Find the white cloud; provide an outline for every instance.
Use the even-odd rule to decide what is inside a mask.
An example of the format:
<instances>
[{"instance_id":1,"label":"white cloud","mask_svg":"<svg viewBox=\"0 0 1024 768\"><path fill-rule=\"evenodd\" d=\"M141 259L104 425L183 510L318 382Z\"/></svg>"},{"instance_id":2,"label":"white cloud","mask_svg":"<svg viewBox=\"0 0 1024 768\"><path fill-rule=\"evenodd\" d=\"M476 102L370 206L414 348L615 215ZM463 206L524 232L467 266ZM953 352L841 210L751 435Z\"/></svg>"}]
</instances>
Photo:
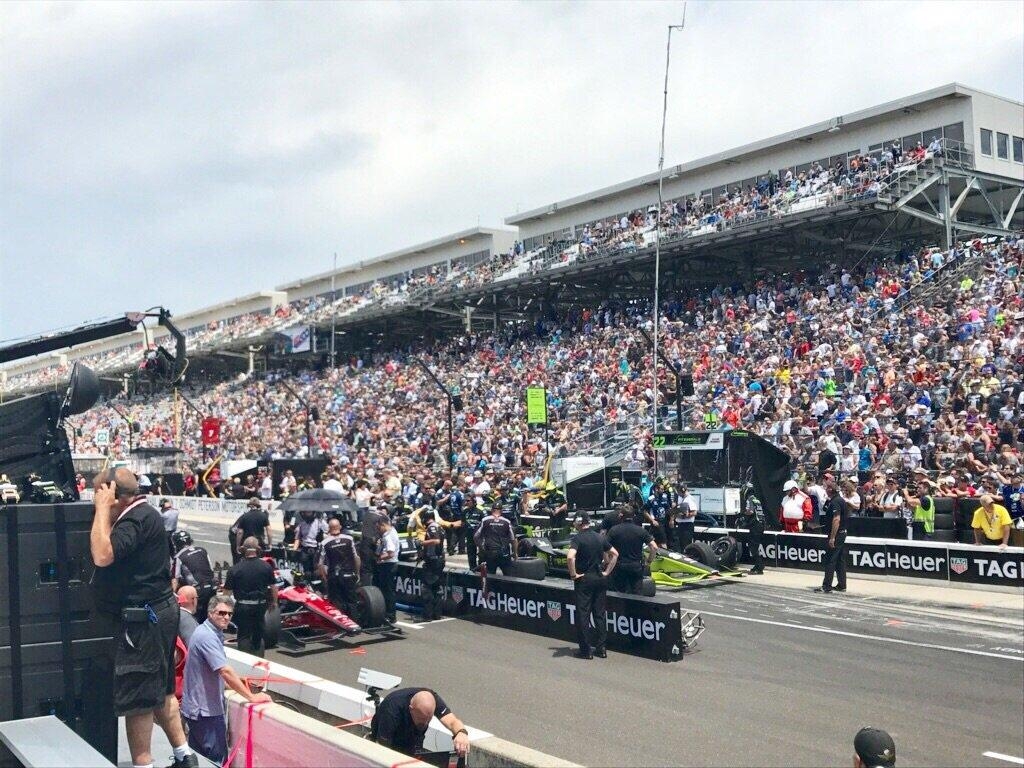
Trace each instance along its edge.
<instances>
[{"instance_id":1,"label":"white cloud","mask_svg":"<svg viewBox=\"0 0 1024 768\"><path fill-rule=\"evenodd\" d=\"M4 283L25 288L5 294L0 307L0 339L161 302L178 313L325 269L334 251L353 261L474 225L498 223L507 215L646 173L656 167L666 24L678 21L681 3L466 3L218 3L0 4L0 253ZM954 80L1021 99L1023 4L978 3L966 14L958 3L689 3L686 31L674 38L667 162L676 163ZM125 275L125 289L88 289L97 273Z\"/></svg>"}]
</instances>

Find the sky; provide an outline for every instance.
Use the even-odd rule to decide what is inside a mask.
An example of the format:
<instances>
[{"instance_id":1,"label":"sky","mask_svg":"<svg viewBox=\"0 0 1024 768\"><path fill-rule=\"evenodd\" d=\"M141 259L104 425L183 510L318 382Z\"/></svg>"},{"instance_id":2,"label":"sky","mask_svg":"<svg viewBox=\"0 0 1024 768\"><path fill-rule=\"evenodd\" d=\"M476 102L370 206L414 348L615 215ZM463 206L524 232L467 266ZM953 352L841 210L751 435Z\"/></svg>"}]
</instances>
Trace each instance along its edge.
<instances>
[{"instance_id":1,"label":"sky","mask_svg":"<svg viewBox=\"0 0 1024 768\"><path fill-rule=\"evenodd\" d=\"M505 217L657 170L667 25L680 23L682 2L408 2L0 3L0 341L163 304L177 315L330 269L335 252L340 266L479 225L501 225ZM672 165L953 81L1024 101L1024 3L688 2L684 31L673 36L665 165Z\"/></svg>"}]
</instances>

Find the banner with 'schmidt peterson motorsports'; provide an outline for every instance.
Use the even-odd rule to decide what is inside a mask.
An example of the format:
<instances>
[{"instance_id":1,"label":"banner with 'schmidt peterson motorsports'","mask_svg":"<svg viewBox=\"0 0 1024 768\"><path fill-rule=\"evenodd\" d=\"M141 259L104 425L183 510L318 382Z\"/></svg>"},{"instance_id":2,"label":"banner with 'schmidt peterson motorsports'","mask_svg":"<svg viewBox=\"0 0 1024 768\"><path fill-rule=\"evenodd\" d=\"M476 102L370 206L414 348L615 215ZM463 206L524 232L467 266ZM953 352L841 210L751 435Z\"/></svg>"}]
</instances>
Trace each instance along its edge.
<instances>
[{"instance_id":1,"label":"banner with 'schmidt peterson motorsports'","mask_svg":"<svg viewBox=\"0 0 1024 768\"><path fill-rule=\"evenodd\" d=\"M920 578L958 583L1024 587L1024 548L1010 546L1003 552L998 547L938 542L849 537L846 541L846 563L848 572ZM766 531L762 537L761 552L768 565L821 571L824 567L826 536L818 534L806 534ZM695 539L710 541L727 534L745 538L745 530L711 528L695 531Z\"/></svg>"}]
</instances>

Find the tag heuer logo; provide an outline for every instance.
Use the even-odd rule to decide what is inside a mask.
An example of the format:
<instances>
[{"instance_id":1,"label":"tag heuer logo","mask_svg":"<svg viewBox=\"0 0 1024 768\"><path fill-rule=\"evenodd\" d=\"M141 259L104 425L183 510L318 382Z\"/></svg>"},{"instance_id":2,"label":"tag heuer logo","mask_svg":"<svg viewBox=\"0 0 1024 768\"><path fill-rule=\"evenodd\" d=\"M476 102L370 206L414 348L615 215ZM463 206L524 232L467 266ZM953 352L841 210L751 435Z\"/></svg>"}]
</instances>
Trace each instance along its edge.
<instances>
[{"instance_id":1,"label":"tag heuer logo","mask_svg":"<svg viewBox=\"0 0 1024 768\"><path fill-rule=\"evenodd\" d=\"M451 589L451 595L454 602L458 604L462 602L464 597L464 592L462 586L453 586Z\"/></svg>"},{"instance_id":2,"label":"tag heuer logo","mask_svg":"<svg viewBox=\"0 0 1024 768\"><path fill-rule=\"evenodd\" d=\"M950 557L950 569L957 574L961 575L967 571L968 567L968 562L967 558L957 557Z\"/></svg>"},{"instance_id":3,"label":"tag heuer logo","mask_svg":"<svg viewBox=\"0 0 1024 768\"><path fill-rule=\"evenodd\" d=\"M547 613L550 619L557 622L560 618L562 613L562 604L558 601L547 601Z\"/></svg>"}]
</instances>

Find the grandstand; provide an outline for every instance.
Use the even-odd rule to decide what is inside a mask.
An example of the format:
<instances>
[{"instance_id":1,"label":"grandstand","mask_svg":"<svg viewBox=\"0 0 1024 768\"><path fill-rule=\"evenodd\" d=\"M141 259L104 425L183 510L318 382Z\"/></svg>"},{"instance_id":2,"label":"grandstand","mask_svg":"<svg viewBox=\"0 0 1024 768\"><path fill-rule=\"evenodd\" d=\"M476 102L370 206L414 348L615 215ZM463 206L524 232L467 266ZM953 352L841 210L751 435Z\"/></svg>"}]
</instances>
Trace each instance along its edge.
<instances>
[{"instance_id":1,"label":"grandstand","mask_svg":"<svg viewBox=\"0 0 1024 768\"><path fill-rule=\"evenodd\" d=\"M289 371L327 420L316 425L312 450L345 455L366 446L389 449L417 463L444 464L441 409L422 374L403 365L412 351L429 360L470 405L458 418L458 459L522 466L542 450L542 438L527 431L522 414L522 386L547 382L555 416L553 440L565 454L585 450L618 459L638 440L637 428L652 423L644 372L650 353L638 331L650 313L655 226L662 228L662 290L667 354L694 371L698 397L688 403L688 424L701 425L706 417L754 426L809 462L819 449L819 420L799 422L811 409L798 401L839 384L844 397L830 399L829 417L862 407L884 386L916 382L914 364L927 365L931 383L942 380L942 355L977 355L993 327L1017 349L1021 243L1014 233L1024 230L1022 104L953 84L847 115L666 170L665 207L652 206L657 177L646 176L506 219L516 229L479 227L178 317L193 362L184 387L198 407L185 412L171 395L134 391L122 377L160 337L143 332L2 368L4 396L54 386L80 358L109 379L109 395L119 391L141 431L141 445L176 445L198 459L198 414L222 416L228 456L306 455L303 416L274 380ZM77 424L79 451L95 451L89 435L122 420L102 407ZM766 382L786 385L787 398L769 415L748 388ZM309 351L286 352L280 334L298 328L313 328ZM980 350L982 359L1008 372L1008 358L988 341ZM895 439L875 446L880 462L899 447ZM333 332L339 368L325 371ZM113 452L125 452L123 435L113 440ZM668 403L673 385L662 373ZM951 329L955 344L936 334ZM272 374L238 381L237 374ZM906 429L883 421L882 431Z\"/></svg>"}]
</instances>

